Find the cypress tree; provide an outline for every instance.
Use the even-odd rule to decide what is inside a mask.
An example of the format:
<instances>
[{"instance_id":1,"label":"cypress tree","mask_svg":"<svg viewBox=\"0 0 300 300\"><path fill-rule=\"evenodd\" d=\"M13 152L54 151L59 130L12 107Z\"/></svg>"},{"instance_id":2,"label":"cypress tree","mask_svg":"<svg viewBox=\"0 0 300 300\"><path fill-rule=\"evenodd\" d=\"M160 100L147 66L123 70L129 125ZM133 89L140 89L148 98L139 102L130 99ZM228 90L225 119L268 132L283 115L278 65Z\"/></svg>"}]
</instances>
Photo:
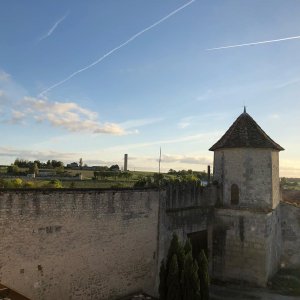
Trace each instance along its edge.
<instances>
[{"instance_id":1,"label":"cypress tree","mask_svg":"<svg viewBox=\"0 0 300 300\"><path fill-rule=\"evenodd\" d=\"M177 254L178 250L180 246L179 240L177 234L175 233L173 233L172 239L170 244L167 256L167 262L166 267L168 271L171 261L171 260L174 254L178 255Z\"/></svg>"},{"instance_id":2,"label":"cypress tree","mask_svg":"<svg viewBox=\"0 0 300 300\"><path fill-rule=\"evenodd\" d=\"M200 288L201 300L209 300L209 286L210 282L209 271L208 260L203 249L202 249L197 258L199 268L198 273L199 278L200 282Z\"/></svg>"},{"instance_id":3,"label":"cypress tree","mask_svg":"<svg viewBox=\"0 0 300 300\"><path fill-rule=\"evenodd\" d=\"M186 256L189 252L192 252L192 245L189 238L188 238L185 243L184 250Z\"/></svg>"},{"instance_id":4,"label":"cypress tree","mask_svg":"<svg viewBox=\"0 0 300 300\"><path fill-rule=\"evenodd\" d=\"M159 285L159 299L162 300L166 300L167 298L167 275L164 260L162 260L160 268L159 276L160 280Z\"/></svg>"},{"instance_id":5,"label":"cypress tree","mask_svg":"<svg viewBox=\"0 0 300 300\"><path fill-rule=\"evenodd\" d=\"M174 254L171 260L170 267L167 279L167 284L168 288L167 295L167 300L181 300L181 293L180 280L178 266L177 258L176 254Z\"/></svg>"},{"instance_id":6,"label":"cypress tree","mask_svg":"<svg viewBox=\"0 0 300 300\"><path fill-rule=\"evenodd\" d=\"M182 272L182 281L181 279L182 287L182 299L185 300L199 300L201 299L200 292L200 284L198 274L198 265L196 261L193 261L193 259L191 251L185 256L184 264L184 268Z\"/></svg>"},{"instance_id":7,"label":"cypress tree","mask_svg":"<svg viewBox=\"0 0 300 300\"><path fill-rule=\"evenodd\" d=\"M174 233L171 241L167 257L166 269L167 273L168 273L171 261L172 258L175 253L177 257L177 258L179 273L180 275L183 268L184 260L184 250L182 245L179 241L178 237L176 233Z\"/></svg>"}]
</instances>

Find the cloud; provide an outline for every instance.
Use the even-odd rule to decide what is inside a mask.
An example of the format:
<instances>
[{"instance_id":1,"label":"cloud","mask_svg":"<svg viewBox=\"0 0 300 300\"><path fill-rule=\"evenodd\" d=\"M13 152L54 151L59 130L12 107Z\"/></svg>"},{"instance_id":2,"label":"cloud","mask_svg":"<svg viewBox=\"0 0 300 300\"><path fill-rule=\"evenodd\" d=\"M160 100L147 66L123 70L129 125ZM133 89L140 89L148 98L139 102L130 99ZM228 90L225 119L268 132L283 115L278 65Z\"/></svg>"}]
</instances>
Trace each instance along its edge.
<instances>
[{"instance_id":1,"label":"cloud","mask_svg":"<svg viewBox=\"0 0 300 300\"><path fill-rule=\"evenodd\" d=\"M7 102L7 99L5 91L1 90L0 91L0 105L2 105Z\"/></svg>"},{"instance_id":2,"label":"cloud","mask_svg":"<svg viewBox=\"0 0 300 300\"><path fill-rule=\"evenodd\" d=\"M78 157L78 154L76 153L59 152L50 150L42 151L38 151L22 149L16 149L12 147L0 147L0 156L3 157L9 157L25 159L32 160L38 160L36 159L43 161L50 159L50 160L54 159L65 160L71 160L75 158L73 157Z\"/></svg>"},{"instance_id":3,"label":"cloud","mask_svg":"<svg viewBox=\"0 0 300 300\"><path fill-rule=\"evenodd\" d=\"M68 81L75 76L85 71L98 64L111 55L115 52L127 45L146 32L157 26L168 19L196 1L197 0L192 0L178 8L156 22L151 25L140 31L118 46L114 48L105 54L95 61L88 65L74 72L64 79L54 84L43 91L38 95L40 96L45 96L46 93L59 86Z\"/></svg>"},{"instance_id":4,"label":"cloud","mask_svg":"<svg viewBox=\"0 0 300 300\"><path fill-rule=\"evenodd\" d=\"M135 119L123 122L119 124L122 128L127 129L138 127L142 127L143 126L152 124L160 122L164 120L163 118L145 118L143 119Z\"/></svg>"},{"instance_id":5,"label":"cloud","mask_svg":"<svg viewBox=\"0 0 300 300\"><path fill-rule=\"evenodd\" d=\"M178 155L174 155L166 154L162 156L162 163L174 163L176 162L186 164L200 164L204 165L213 163L212 162L211 159L207 157L192 156Z\"/></svg>"},{"instance_id":6,"label":"cloud","mask_svg":"<svg viewBox=\"0 0 300 300\"><path fill-rule=\"evenodd\" d=\"M60 127L72 132L89 132L94 133L117 134L125 134L124 130L118 124L112 123L100 123L98 119L97 113L96 113L84 108L73 102L51 102L47 100L30 97L24 97L18 106L22 107L22 112L18 111L13 111L11 121L24 121L30 117L34 119L38 122L43 122L48 121L53 127Z\"/></svg>"},{"instance_id":7,"label":"cloud","mask_svg":"<svg viewBox=\"0 0 300 300\"><path fill-rule=\"evenodd\" d=\"M0 81L7 81L12 77L7 73L5 72L0 70Z\"/></svg>"},{"instance_id":8,"label":"cloud","mask_svg":"<svg viewBox=\"0 0 300 300\"><path fill-rule=\"evenodd\" d=\"M114 135L133 134L139 133L137 128L143 126L162 121L164 118L149 118L130 120L120 123L106 122L100 121L97 112L92 111L83 107L75 102L70 101L66 102L58 101L52 101L45 98L29 97L27 91L10 78L12 77L0 69L0 74L3 80L0 80L0 107L1 115L0 122L8 124L22 124L27 125L35 121L39 123L48 122L52 127L62 128L70 132L80 132L110 134Z\"/></svg>"},{"instance_id":9,"label":"cloud","mask_svg":"<svg viewBox=\"0 0 300 300\"><path fill-rule=\"evenodd\" d=\"M300 39L300 36L294 36L290 37L284 38L270 40L260 41L248 43L239 44L223 46L219 47L211 48L206 49L206 51L210 51L226 49L233 48L242 47L259 45L261 44L274 43L291 40L298 39Z\"/></svg>"},{"instance_id":10,"label":"cloud","mask_svg":"<svg viewBox=\"0 0 300 300\"><path fill-rule=\"evenodd\" d=\"M148 147L157 145L162 146L165 144L174 144L189 141L199 140L207 138L213 139L212 138L216 139L220 137L223 133L221 132L207 132L201 134L186 136L179 137L174 139L165 140L161 140L149 142L131 144L115 146L107 148L107 150L114 151L120 151L139 148Z\"/></svg>"},{"instance_id":11,"label":"cloud","mask_svg":"<svg viewBox=\"0 0 300 300\"><path fill-rule=\"evenodd\" d=\"M177 124L178 128L183 129L184 129L190 126L193 123L191 122L194 118L194 116L189 116L191 117L186 117L181 119L179 123Z\"/></svg>"},{"instance_id":12,"label":"cloud","mask_svg":"<svg viewBox=\"0 0 300 300\"><path fill-rule=\"evenodd\" d=\"M25 113L20 111L12 110L11 117L11 119L9 120L11 124L16 124L23 123L24 125L24 120L26 116L26 114Z\"/></svg>"},{"instance_id":13,"label":"cloud","mask_svg":"<svg viewBox=\"0 0 300 300\"><path fill-rule=\"evenodd\" d=\"M65 15L53 24L53 25L46 34L39 39L39 41L40 41L47 38L52 35L54 31L55 31L59 24L65 20L68 15L68 13L65 14Z\"/></svg>"}]
</instances>

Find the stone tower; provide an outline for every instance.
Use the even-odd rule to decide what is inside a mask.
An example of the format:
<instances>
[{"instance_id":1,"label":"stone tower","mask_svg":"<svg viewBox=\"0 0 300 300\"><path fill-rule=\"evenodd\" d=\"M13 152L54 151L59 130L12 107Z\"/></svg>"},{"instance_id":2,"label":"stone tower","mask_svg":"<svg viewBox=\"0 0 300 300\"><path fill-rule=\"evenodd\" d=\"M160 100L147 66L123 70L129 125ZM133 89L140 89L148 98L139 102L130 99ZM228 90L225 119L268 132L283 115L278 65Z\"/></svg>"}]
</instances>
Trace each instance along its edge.
<instances>
[{"instance_id":1,"label":"stone tower","mask_svg":"<svg viewBox=\"0 0 300 300\"><path fill-rule=\"evenodd\" d=\"M210 149L214 154L214 181L218 183L220 191L220 200L215 211L215 223L213 231L213 275L222 280L233 280L244 281L263 286L278 269L281 251L280 217L278 205L280 201L279 172L279 152L284 149L270 138L244 109L244 111L221 138Z\"/></svg>"},{"instance_id":2,"label":"stone tower","mask_svg":"<svg viewBox=\"0 0 300 300\"><path fill-rule=\"evenodd\" d=\"M280 201L279 182L279 151L284 150L281 146L276 143L268 136L245 110L237 119L219 141L212 146L209 150L214 151L214 180L218 181L222 185L223 193L223 204L229 206L268 209L276 208Z\"/></svg>"}]
</instances>

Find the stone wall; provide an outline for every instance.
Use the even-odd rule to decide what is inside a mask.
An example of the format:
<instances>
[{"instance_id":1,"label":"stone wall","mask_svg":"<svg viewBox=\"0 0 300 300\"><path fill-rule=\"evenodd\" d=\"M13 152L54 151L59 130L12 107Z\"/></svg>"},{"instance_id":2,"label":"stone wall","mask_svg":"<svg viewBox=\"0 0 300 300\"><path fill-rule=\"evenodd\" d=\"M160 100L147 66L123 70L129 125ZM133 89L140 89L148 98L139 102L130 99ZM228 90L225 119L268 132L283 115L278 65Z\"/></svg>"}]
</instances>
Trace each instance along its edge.
<instances>
[{"instance_id":1,"label":"stone wall","mask_svg":"<svg viewBox=\"0 0 300 300\"><path fill-rule=\"evenodd\" d=\"M140 290L153 294L157 266L159 198L158 191L152 190L103 191L99 190L17 190L13 191L1 191L0 196L0 228L1 236L0 259L0 282L32 299L113 299Z\"/></svg>"},{"instance_id":2,"label":"stone wall","mask_svg":"<svg viewBox=\"0 0 300 300\"><path fill-rule=\"evenodd\" d=\"M158 268L162 259L166 258L170 243L173 233L176 233L181 241L184 242L190 234L207 231L207 247L210 254L212 253L211 232L212 232L213 212L214 207L220 196L220 187L212 185L207 187L202 187L197 184L192 183L190 184L176 184L168 186L165 193L160 194L161 204L159 230L159 260ZM156 289L158 288L159 281L157 276Z\"/></svg>"},{"instance_id":3,"label":"stone wall","mask_svg":"<svg viewBox=\"0 0 300 300\"><path fill-rule=\"evenodd\" d=\"M216 180L223 185L223 204L229 206L231 203L231 185L236 184L239 189L239 207L250 207L271 208L275 208L279 200L276 187L272 188L272 184L279 184L279 174L275 164L278 163L278 151L272 151L268 149L242 148L237 148L235 149L224 149L215 151L214 156L214 180ZM275 198L273 200L273 193Z\"/></svg>"},{"instance_id":4,"label":"stone wall","mask_svg":"<svg viewBox=\"0 0 300 300\"><path fill-rule=\"evenodd\" d=\"M300 268L300 207L290 204L284 203L282 202L280 206L281 210L281 215L282 237L282 249L281 266L289 268Z\"/></svg>"},{"instance_id":5,"label":"stone wall","mask_svg":"<svg viewBox=\"0 0 300 300\"><path fill-rule=\"evenodd\" d=\"M277 249L279 220L277 210L267 213L256 211L228 209L222 209L220 208L215 210L215 217L213 233L213 259L212 264L213 268L212 272L214 277L221 280L230 281L243 281L260 286L265 286L268 280L278 268L280 255L280 248Z\"/></svg>"},{"instance_id":6,"label":"stone wall","mask_svg":"<svg viewBox=\"0 0 300 300\"><path fill-rule=\"evenodd\" d=\"M178 184L171 184L167 186L166 191L166 210L170 210L186 208L199 207L210 206L214 206L218 200L221 201L220 198L221 197L220 192L221 192L218 186L210 186L204 187L197 183L182 183Z\"/></svg>"},{"instance_id":7,"label":"stone wall","mask_svg":"<svg viewBox=\"0 0 300 300\"><path fill-rule=\"evenodd\" d=\"M273 151L271 152L272 164L272 197L273 203L272 208L276 208L279 205L281 197L280 185L279 172L279 152L277 151Z\"/></svg>"}]
</instances>

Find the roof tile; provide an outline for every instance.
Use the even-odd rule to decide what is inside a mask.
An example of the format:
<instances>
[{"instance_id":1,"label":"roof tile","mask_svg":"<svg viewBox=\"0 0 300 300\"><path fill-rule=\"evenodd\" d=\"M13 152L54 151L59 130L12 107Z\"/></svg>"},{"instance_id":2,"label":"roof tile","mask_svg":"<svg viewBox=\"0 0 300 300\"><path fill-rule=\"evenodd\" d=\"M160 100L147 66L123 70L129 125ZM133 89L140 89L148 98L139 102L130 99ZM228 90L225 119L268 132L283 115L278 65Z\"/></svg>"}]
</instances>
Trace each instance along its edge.
<instances>
[{"instance_id":1,"label":"roof tile","mask_svg":"<svg viewBox=\"0 0 300 300\"><path fill-rule=\"evenodd\" d=\"M227 131L221 138L208 150L213 151L224 148L271 148L279 151L284 150L281 146L273 141L261 128L248 113L245 112L240 115Z\"/></svg>"}]
</instances>

